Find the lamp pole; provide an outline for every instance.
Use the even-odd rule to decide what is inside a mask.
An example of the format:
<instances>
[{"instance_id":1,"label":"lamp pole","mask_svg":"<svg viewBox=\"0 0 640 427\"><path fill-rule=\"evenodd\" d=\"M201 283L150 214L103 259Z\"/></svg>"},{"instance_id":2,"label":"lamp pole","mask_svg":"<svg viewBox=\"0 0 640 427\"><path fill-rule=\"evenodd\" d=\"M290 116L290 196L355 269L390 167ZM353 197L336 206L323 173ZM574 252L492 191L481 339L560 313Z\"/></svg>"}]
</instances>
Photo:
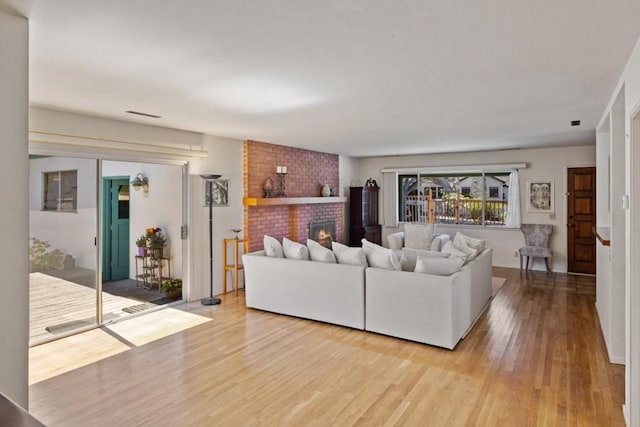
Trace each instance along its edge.
<instances>
[{"instance_id":1,"label":"lamp pole","mask_svg":"<svg viewBox=\"0 0 640 427\"><path fill-rule=\"evenodd\" d=\"M220 298L214 298L213 295L213 208L212 189L213 185L212 181L221 177L221 175L209 174L201 174L200 177L204 179L205 185L208 185L207 194L209 213L209 261L210 283L210 294L208 298L203 298L201 301L202 305L216 305L221 303Z\"/></svg>"}]
</instances>

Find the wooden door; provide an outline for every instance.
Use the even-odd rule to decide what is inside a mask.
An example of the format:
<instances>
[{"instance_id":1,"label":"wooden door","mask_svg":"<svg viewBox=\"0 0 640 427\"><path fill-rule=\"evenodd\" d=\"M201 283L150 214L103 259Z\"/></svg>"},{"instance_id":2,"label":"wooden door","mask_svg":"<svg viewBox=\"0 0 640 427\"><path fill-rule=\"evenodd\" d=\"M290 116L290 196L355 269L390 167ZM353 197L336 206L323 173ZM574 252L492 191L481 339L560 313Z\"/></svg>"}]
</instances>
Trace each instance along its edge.
<instances>
[{"instance_id":1,"label":"wooden door","mask_svg":"<svg viewBox=\"0 0 640 427\"><path fill-rule=\"evenodd\" d=\"M103 281L109 281L125 279L129 277L129 260L131 255L129 245L129 179L124 179L104 178L104 211L103 221L104 225L103 254Z\"/></svg>"},{"instance_id":2,"label":"wooden door","mask_svg":"<svg viewBox=\"0 0 640 427\"><path fill-rule=\"evenodd\" d=\"M568 267L568 273L596 274L596 256L595 237L592 230L596 223L595 211L596 203L596 168L592 167L568 168L568 210L567 215Z\"/></svg>"}]
</instances>

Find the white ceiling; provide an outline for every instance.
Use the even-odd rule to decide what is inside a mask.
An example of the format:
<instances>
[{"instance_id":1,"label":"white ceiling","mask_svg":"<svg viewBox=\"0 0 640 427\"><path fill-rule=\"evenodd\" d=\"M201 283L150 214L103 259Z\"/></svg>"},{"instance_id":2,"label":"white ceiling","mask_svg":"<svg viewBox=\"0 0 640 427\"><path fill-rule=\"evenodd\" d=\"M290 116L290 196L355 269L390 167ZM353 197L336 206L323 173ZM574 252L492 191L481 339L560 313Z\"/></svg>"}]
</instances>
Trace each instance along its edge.
<instances>
[{"instance_id":1,"label":"white ceiling","mask_svg":"<svg viewBox=\"0 0 640 427\"><path fill-rule=\"evenodd\" d=\"M640 32L640 0L501 0L423 1L357 0L231 0L227 1L111 0L35 0L30 17L30 97L33 104L241 139L251 139L359 157L365 156L593 144L594 130ZM125 113L126 109L161 115L161 119L140 118ZM582 119L582 127L570 128L570 120Z\"/></svg>"}]
</instances>

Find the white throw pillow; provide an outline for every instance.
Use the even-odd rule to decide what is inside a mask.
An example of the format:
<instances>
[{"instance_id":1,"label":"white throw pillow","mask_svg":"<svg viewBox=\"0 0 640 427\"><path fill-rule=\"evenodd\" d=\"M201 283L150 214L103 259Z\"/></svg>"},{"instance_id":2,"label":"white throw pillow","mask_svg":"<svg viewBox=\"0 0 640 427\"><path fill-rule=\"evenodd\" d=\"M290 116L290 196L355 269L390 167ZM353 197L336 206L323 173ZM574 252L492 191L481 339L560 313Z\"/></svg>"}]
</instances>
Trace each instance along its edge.
<instances>
[{"instance_id":1,"label":"white throw pillow","mask_svg":"<svg viewBox=\"0 0 640 427\"><path fill-rule=\"evenodd\" d=\"M459 257L463 258L463 262L464 262L468 261L469 257L469 255L465 252L460 250L454 246L452 241L450 241L446 243L442 249L443 254L444 253L448 253L453 257Z\"/></svg>"},{"instance_id":2,"label":"white throw pillow","mask_svg":"<svg viewBox=\"0 0 640 427\"><path fill-rule=\"evenodd\" d=\"M450 254L437 251L425 250L414 249L406 247L402 249L400 260L402 271L414 271L415 269L417 258L418 256L427 257L435 257L446 258L450 256Z\"/></svg>"},{"instance_id":3,"label":"white throw pillow","mask_svg":"<svg viewBox=\"0 0 640 427\"><path fill-rule=\"evenodd\" d=\"M473 259L478 255L478 251L474 249L469 246L468 245L465 239L461 238L460 238L456 241L454 238L453 245L454 247L460 251L465 253L467 256L467 261L469 261Z\"/></svg>"},{"instance_id":4,"label":"white throw pillow","mask_svg":"<svg viewBox=\"0 0 640 427\"><path fill-rule=\"evenodd\" d=\"M361 241L363 249L364 250L368 265L371 267L393 270L401 270L401 266L400 261L396 253L390 249L388 249L374 243L370 242L363 238Z\"/></svg>"},{"instance_id":5,"label":"white throw pillow","mask_svg":"<svg viewBox=\"0 0 640 427\"><path fill-rule=\"evenodd\" d=\"M285 257L286 258L302 260L309 260L309 252L306 246L302 244L292 241L284 237L282 244Z\"/></svg>"},{"instance_id":6,"label":"white throw pillow","mask_svg":"<svg viewBox=\"0 0 640 427\"><path fill-rule=\"evenodd\" d=\"M264 249L266 256L280 258L284 258L283 248L280 242L276 239L270 236L265 235L263 239L263 243Z\"/></svg>"},{"instance_id":7,"label":"white throw pillow","mask_svg":"<svg viewBox=\"0 0 640 427\"><path fill-rule=\"evenodd\" d=\"M355 265L362 266L368 266L366 257L363 249L356 247L352 248L337 242L332 242L332 248L337 260L339 264Z\"/></svg>"},{"instance_id":8,"label":"white throw pillow","mask_svg":"<svg viewBox=\"0 0 640 427\"><path fill-rule=\"evenodd\" d=\"M319 262L336 263L337 261L335 255L332 250L325 247L314 240L308 239L307 242L307 246L311 260Z\"/></svg>"},{"instance_id":9,"label":"white throw pillow","mask_svg":"<svg viewBox=\"0 0 640 427\"><path fill-rule=\"evenodd\" d=\"M450 275L460 270L464 263L464 261L461 257L453 256L448 258L434 257L426 257L418 256L416 263L415 272L418 273L422 273L438 275Z\"/></svg>"},{"instance_id":10,"label":"white throw pillow","mask_svg":"<svg viewBox=\"0 0 640 427\"><path fill-rule=\"evenodd\" d=\"M477 239L459 232L457 232L454 238L454 245L456 245L456 242L465 242L467 246L471 248L477 250L478 254L483 252L486 248L486 239Z\"/></svg>"},{"instance_id":11,"label":"white throw pillow","mask_svg":"<svg viewBox=\"0 0 640 427\"><path fill-rule=\"evenodd\" d=\"M427 250L431 249L431 245L435 234L435 224L422 224L404 223L404 246L409 248Z\"/></svg>"}]
</instances>

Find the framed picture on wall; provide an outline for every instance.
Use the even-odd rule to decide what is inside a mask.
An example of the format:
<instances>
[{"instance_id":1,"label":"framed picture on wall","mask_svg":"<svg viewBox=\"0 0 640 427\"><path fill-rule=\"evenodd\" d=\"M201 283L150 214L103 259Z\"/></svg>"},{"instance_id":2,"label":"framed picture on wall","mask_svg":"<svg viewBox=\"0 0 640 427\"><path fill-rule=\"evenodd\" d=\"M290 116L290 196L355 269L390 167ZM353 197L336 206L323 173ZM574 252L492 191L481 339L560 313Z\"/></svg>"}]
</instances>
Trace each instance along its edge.
<instances>
[{"instance_id":1,"label":"framed picture on wall","mask_svg":"<svg viewBox=\"0 0 640 427\"><path fill-rule=\"evenodd\" d=\"M229 179L218 179L216 180L206 180L204 188L203 206L209 206L210 201L209 198L210 193L213 201L213 207L229 206ZM212 187L210 192L210 185Z\"/></svg>"},{"instance_id":2,"label":"framed picture on wall","mask_svg":"<svg viewBox=\"0 0 640 427\"><path fill-rule=\"evenodd\" d=\"M554 212L554 181L532 181L527 183L527 212L540 212L547 213Z\"/></svg>"}]
</instances>

